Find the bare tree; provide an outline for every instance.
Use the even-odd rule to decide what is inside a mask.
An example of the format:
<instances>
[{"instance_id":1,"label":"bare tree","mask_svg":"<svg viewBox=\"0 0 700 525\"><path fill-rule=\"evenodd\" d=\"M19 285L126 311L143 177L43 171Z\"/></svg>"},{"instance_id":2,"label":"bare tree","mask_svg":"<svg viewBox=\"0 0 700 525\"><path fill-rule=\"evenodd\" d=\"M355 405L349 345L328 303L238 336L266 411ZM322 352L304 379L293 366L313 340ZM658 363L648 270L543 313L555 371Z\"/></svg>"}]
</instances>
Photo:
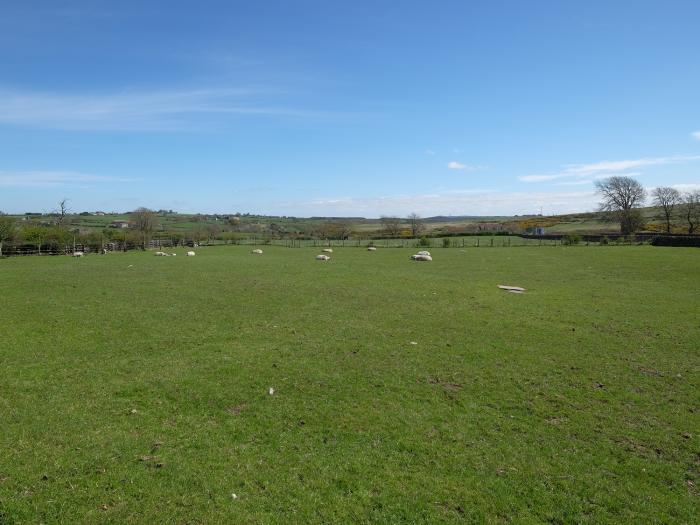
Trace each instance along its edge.
<instances>
[{"instance_id":1,"label":"bare tree","mask_svg":"<svg viewBox=\"0 0 700 525\"><path fill-rule=\"evenodd\" d=\"M679 191L671 187L657 187L652 191L652 195L654 204L662 209L663 215L666 222L666 232L671 234L671 224L673 216L674 207L682 202L681 195Z\"/></svg>"},{"instance_id":2,"label":"bare tree","mask_svg":"<svg viewBox=\"0 0 700 525\"><path fill-rule=\"evenodd\" d=\"M144 251L151 235L157 224L157 220L154 212L148 208L140 207L131 213L133 221L134 229L139 233L139 240Z\"/></svg>"},{"instance_id":3,"label":"bare tree","mask_svg":"<svg viewBox=\"0 0 700 525\"><path fill-rule=\"evenodd\" d=\"M351 236L352 232L352 226L350 222L346 220L340 220L335 223L337 234L340 239L347 239Z\"/></svg>"},{"instance_id":4,"label":"bare tree","mask_svg":"<svg viewBox=\"0 0 700 525\"><path fill-rule=\"evenodd\" d=\"M687 230L688 234L693 234L700 224L700 191L695 191L684 194L682 197L681 212L683 217L688 224Z\"/></svg>"},{"instance_id":5,"label":"bare tree","mask_svg":"<svg viewBox=\"0 0 700 525\"><path fill-rule=\"evenodd\" d=\"M643 226L643 219L638 209L643 204L646 197L646 192L643 186L637 181L629 177L614 176L603 180L596 182L597 192L603 197L600 206L601 211L611 212L616 218L620 225L621 233L625 235L633 233Z\"/></svg>"},{"instance_id":6,"label":"bare tree","mask_svg":"<svg viewBox=\"0 0 700 525\"><path fill-rule=\"evenodd\" d=\"M425 229L423 221L418 214L414 212L408 216L408 220L411 231L412 237L418 237L420 233Z\"/></svg>"},{"instance_id":7,"label":"bare tree","mask_svg":"<svg viewBox=\"0 0 700 525\"><path fill-rule=\"evenodd\" d=\"M382 229L385 235L389 237L396 237L400 234L401 228L401 222L400 218L393 216L382 216L380 219L382 225Z\"/></svg>"},{"instance_id":8,"label":"bare tree","mask_svg":"<svg viewBox=\"0 0 700 525\"><path fill-rule=\"evenodd\" d=\"M69 209L67 204L69 199L63 198L59 203L59 207L55 212L58 216L58 226L63 227L66 216L70 213L70 209Z\"/></svg>"},{"instance_id":9,"label":"bare tree","mask_svg":"<svg viewBox=\"0 0 700 525\"><path fill-rule=\"evenodd\" d=\"M11 217L4 214L0 211L0 258L2 255L3 242L13 239L16 231L16 227L15 220Z\"/></svg>"}]
</instances>

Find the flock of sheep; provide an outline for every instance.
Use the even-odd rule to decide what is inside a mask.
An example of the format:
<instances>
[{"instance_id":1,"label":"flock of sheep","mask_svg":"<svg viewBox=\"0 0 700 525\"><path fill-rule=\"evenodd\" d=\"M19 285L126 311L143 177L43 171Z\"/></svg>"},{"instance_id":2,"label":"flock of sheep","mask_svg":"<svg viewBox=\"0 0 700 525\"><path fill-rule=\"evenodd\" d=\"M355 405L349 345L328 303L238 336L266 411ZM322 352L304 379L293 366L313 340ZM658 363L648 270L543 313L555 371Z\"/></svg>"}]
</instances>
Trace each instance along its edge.
<instances>
[{"instance_id":1,"label":"flock of sheep","mask_svg":"<svg viewBox=\"0 0 700 525\"><path fill-rule=\"evenodd\" d=\"M157 251L159 252L155 252L155 256L175 256L178 254L174 253L165 253L167 252ZM185 254L188 256L194 256L197 254L193 251L189 251Z\"/></svg>"},{"instance_id":2,"label":"flock of sheep","mask_svg":"<svg viewBox=\"0 0 700 525\"><path fill-rule=\"evenodd\" d=\"M432 261L432 257L429 251L419 251L418 253L411 256L411 260L418 261ZM323 248L321 254L316 255L315 259L321 261L327 261L331 258L329 254L333 253L333 248ZM263 251L260 249L254 249L251 253L253 254L262 255ZM367 250L372 252L377 250L377 248L373 246L369 246Z\"/></svg>"},{"instance_id":3,"label":"flock of sheep","mask_svg":"<svg viewBox=\"0 0 700 525\"><path fill-rule=\"evenodd\" d=\"M411 256L411 260L416 261L432 261L432 257L429 251L419 251L419 252ZM333 248L324 248L321 253L314 258L320 261L327 261L331 258L329 254L333 253ZM159 251L154 254L157 256L176 256L176 253L168 253ZM263 249L255 249L250 252L255 255L263 255ZM368 251L375 251L378 249L372 245L367 248ZM193 251L188 251L186 256L194 256L197 254Z\"/></svg>"},{"instance_id":4,"label":"flock of sheep","mask_svg":"<svg viewBox=\"0 0 700 525\"><path fill-rule=\"evenodd\" d=\"M432 261L432 257L429 251L419 251L419 252L411 256L411 260L416 261ZM327 261L331 258L328 254L333 253L333 248L324 248L321 253L314 258L320 261ZM178 255L175 253L168 253L161 251L155 252L155 256L167 257ZM263 250L259 249L255 249L250 253L257 255L263 255ZM71 253L75 257L82 257L85 253L78 251ZM372 252L377 250L377 248L373 246L369 246L367 250ZM194 256L197 254L193 251L189 251L185 254L188 256Z\"/></svg>"}]
</instances>

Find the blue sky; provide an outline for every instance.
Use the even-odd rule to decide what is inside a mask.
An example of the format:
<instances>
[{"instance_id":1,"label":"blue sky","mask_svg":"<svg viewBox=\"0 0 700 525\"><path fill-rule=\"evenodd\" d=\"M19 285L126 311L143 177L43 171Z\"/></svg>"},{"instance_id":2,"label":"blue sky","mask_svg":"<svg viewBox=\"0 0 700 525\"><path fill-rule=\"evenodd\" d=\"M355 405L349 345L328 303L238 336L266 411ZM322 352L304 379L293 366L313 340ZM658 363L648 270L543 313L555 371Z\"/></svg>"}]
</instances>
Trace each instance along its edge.
<instances>
[{"instance_id":1,"label":"blue sky","mask_svg":"<svg viewBox=\"0 0 700 525\"><path fill-rule=\"evenodd\" d=\"M191 212L244 212L307 216L315 215L450 214L475 215L583 211L595 209L594 180L621 173L636 177L646 186L673 185L681 189L700 188L700 3L693 1L394 1L110 1L6 1L0 5L0 211L50 211L66 196L73 210L126 210L141 206Z\"/></svg>"}]
</instances>

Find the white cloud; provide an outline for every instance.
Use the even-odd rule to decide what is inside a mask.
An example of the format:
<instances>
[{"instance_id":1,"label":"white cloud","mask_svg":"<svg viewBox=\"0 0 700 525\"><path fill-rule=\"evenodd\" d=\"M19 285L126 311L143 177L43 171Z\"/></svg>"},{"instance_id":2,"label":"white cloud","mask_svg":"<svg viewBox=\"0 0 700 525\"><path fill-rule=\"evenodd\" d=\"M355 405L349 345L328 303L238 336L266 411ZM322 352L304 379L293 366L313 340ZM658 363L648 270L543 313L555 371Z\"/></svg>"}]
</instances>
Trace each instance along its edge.
<instances>
[{"instance_id":1,"label":"white cloud","mask_svg":"<svg viewBox=\"0 0 700 525\"><path fill-rule=\"evenodd\" d=\"M691 135L693 138L700 141L700 131L695 131L697 132L693 132Z\"/></svg>"},{"instance_id":2,"label":"white cloud","mask_svg":"<svg viewBox=\"0 0 700 525\"><path fill-rule=\"evenodd\" d=\"M131 182L135 180L126 178L94 175L76 172L62 171L26 171L22 172L0 172L0 187L53 187L69 185L88 185L94 183L123 182Z\"/></svg>"},{"instance_id":3,"label":"white cloud","mask_svg":"<svg viewBox=\"0 0 700 525\"><path fill-rule=\"evenodd\" d=\"M413 195L392 195L370 198L347 197L318 199L311 201L300 201L278 202L270 205L277 213L300 216L355 216L378 217L382 215L390 215L405 216L414 211L424 217L438 215L505 215L538 213L541 206L551 213L567 213L594 210L598 200L594 191L558 192L501 192L490 190L462 190Z\"/></svg>"},{"instance_id":4,"label":"white cloud","mask_svg":"<svg viewBox=\"0 0 700 525\"><path fill-rule=\"evenodd\" d=\"M605 161L594 163L565 165L561 171L555 173L549 174L519 176L518 179L523 182L543 182L566 178L598 178L616 175L624 175L631 176L640 175L640 172L632 173L626 171L631 169L643 167L660 165L679 164L693 161L700 160L700 156L672 156L668 157L644 158L638 159L614 161Z\"/></svg>"},{"instance_id":5,"label":"white cloud","mask_svg":"<svg viewBox=\"0 0 700 525\"><path fill-rule=\"evenodd\" d=\"M435 156L436 154L436 152L434 150L430 149L426 149L425 152L426 155L431 156Z\"/></svg>"},{"instance_id":6,"label":"white cloud","mask_svg":"<svg viewBox=\"0 0 700 525\"><path fill-rule=\"evenodd\" d=\"M476 170L480 168L479 166L474 166L461 163L457 161L452 161L447 164L448 169L457 170L472 171Z\"/></svg>"},{"instance_id":7,"label":"white cloud","mask_svg":"<svg viewBox=\"0 0 700 525\"><path fill-rule=\"evenodd\" d=\"M57 129L84 130L155 131L186 130L209 126L229 119L233 116L250 115L296 117L322 116L323 113L282 107L273 107L260 102L266 92L241 89L200 89L195 90L135 92L129 91L112 94L69 94L26 93L9 90L0 90L0 123Z\"/></svg>"},{"instance_id":8,"label":"white cloud","mask_svg":"<svg viewBox=\"0 0 700 525\"><path fill-rule=\"evenodd\" d=\"M674 184L670 186L672 187L679 191L683 192L700 191L700 183L689 183L685 184Z\"/></svg>"}]
</instances>

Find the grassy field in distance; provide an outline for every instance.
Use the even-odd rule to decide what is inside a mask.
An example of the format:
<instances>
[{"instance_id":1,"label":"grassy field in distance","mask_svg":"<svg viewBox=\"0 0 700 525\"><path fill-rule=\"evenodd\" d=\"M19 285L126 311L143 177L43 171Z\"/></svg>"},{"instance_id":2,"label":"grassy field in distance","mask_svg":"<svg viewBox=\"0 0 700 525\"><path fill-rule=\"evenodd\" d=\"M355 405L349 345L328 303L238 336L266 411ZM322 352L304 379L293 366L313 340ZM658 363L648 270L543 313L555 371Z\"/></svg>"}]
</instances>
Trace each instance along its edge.
<instances>
[{"instance_id":1,"label":"grassy field in distance","mask_svg":"<svg viewBox=\"0 0 700 525\"><path fill-rule=\"evenodd\" d=\"M335 248L329 263L316 262L314 248L263 247L263 256L251 255L249 246L199 248L196 257L154 257L152 252L115 253L83 257L16 257L0 260L0 327L0 523L434 523L438 522L697 523L700 491L700 250L628 246L523 247L516 249L433 249L434 262L417 264L407 259L416 249ZM498 290L497 284L523 285L528 291L520 296Z\"/></svg>"},{"instance_id":2,"label":"grassy field in distance","mask_svg":"<svg viewBox=\"0 0 700 525\"><path fill-rule=\"evenodd\" d=\"M598 212L553 216L484 216L432 217L424 218L423 224L425 228L422 233L431 236L440 236L440 234L473 233L481 227L487 231L498 231L492 226L499 225L503 229L517 233L533 226L543 226L546 234L584 234L619 233L619 224L605 220L603 214ZM352 237L382 236L384 232L381 219L345 218L327 218L319 217L307 218L246 215L239 218L241 231L249 235L278 232L277 227L288 233L298 231L310 234L326 223L344 223L349 227ZM226 214L217 216L204 214L168 213L157 215L156 232L174 232L187 234L198 228L216 227L223 230L231 228ZM97 216L73 214L68 216L67 223L70 228L76 228L82 231L97 231L105 229L115 220L128 221L134 218L126 213ZM660 208L647 207L641 209L648 231L663 231ZM31 221L50 223L56 219L50 216L32 216ZM685 233L685 224L676 216L675 223L675 233ZM408 223L402 218L401 237L409 235ZM17 215L20 225L25 225L24 216Z\"/></svg>"}]
</instances>

